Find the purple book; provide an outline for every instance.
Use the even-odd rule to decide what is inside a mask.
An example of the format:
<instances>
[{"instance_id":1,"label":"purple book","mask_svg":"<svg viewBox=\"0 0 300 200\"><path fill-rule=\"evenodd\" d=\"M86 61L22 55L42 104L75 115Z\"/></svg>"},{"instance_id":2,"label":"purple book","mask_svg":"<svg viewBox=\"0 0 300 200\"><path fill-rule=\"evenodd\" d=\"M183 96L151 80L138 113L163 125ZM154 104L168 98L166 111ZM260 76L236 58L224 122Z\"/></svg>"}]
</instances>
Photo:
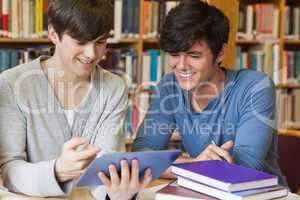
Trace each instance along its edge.
<instances>
[{"instance_id":1,"label":"purple book","mask_svg":"<svg viewBox=\"0 0 300 200\"><path fill-rule=\"evenodd\" d=\"M174 164L172 167L172 171L175 175L183 177L206 185L226 191L231 192L246 190L265 187L274 186L278 184L278 180L277 176L266 173L234 164L231 164L224 161L214 160L208 161L202 161L190 163L186 163Z\"/></svg>"}]
</instances>

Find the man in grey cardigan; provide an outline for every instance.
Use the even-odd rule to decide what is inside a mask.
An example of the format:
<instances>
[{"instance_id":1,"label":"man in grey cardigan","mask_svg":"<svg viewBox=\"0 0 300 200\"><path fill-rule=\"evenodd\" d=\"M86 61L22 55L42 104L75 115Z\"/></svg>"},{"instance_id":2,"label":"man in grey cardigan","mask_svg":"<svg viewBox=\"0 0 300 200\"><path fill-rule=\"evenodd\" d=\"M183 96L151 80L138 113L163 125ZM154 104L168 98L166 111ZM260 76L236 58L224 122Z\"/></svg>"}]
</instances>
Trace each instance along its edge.
<instances>
[{"instance_id":1,"label":"man in grey cardigan","mask_svg":"<svg viewBox=\"0 0 300 200\"><path fill-rule=\"evenodd\" d=\"M123 124L127 105L127 90L123 80L96 65L104 55L106 48L106 41L113 24L113 7L109 0L63 0L51 0L49 4L48 17L48 27L49 37L55 45L54 55L50 57L41 57L28 63L13 68L4 72L0 76L0 166L5 186L11 191L36 196L59 196L68 194L72 188L72 181L82 174L87 165L93 160L98 153L120 151L124 150ZM114 180L105 180L107 193L111 199L129 199L148 184L151 179L151 173L149 169L145 174L145 178L140 183L138 177L130 176L128 163L122 161L122 175L118 183ZM114 166L109 167L111 177L118 176ZM133 171L138 171L138 161L132 161ZM122 179L127 174L131 178Z\"/></svg>"}]
</instances>

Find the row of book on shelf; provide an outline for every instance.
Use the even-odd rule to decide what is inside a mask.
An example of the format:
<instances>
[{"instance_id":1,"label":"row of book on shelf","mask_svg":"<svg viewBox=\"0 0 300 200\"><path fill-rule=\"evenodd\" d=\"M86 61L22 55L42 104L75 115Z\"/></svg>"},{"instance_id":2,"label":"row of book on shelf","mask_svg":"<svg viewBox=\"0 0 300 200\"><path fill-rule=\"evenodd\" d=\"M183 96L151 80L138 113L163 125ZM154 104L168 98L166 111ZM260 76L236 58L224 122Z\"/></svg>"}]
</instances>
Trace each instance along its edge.
<instances>
[{"instance_id":1,"label":"row of book on shelf","mask_svg":"<svg viewBox=\"0 0 300 200\"><path fill-rule=\"evenodd\" d=\"M154 38L158 36L165 17L169 11L179 3L179 1L160 1L154 0L144 1L142 7L139 0L114 0L114 20L113 39L128 38L138 38L140 31L140 25L143 24L142 30L144 38ZM140 17L141 13L141 8L143 14L142 18ZM140 19L143 21L140 24Z\"/></svg>"},{"instance_id":2,"label":"row of book on shelf","mask_svg":"<svg viewBox=\"0 0 300 200\"><path fill-rule=\"evenodd\" d=\"M179 1L157 1L153 0L145 1L142 8L141 5L141 1L137 0L114 0L114 27L112 31L112 35L113 39L130 38L138 38L140 33L140 18L142 19L144 38L150 38L157 37L165 17L169 10L177 5ZM47 36L47 12L49 0L0 0L0 36L10 38L34 38ZM144 14L141 18L141 8Z\"/></svg>"},{"instance_id":3,"label":"row of book on shelf","mask_svg":"<svg viewBox=\"0 0 300 200\"><path fill-rule=\"evenodd\" d=\"M47 36L47 18L48 0L0 0L0 36L10 38L34 38Z\"/></svg>"},{"instance_id":4,"label":"row of book on shelf","mask_svg":"<svg viewBox=\"0 0 300 200\"><path fill-rule=\"evenodd\" d=\"M135 89L137 85L138 80L137 79L138 75L137 66L137 51L133 48L108 48L104 59L100 62L100 66L106 69L123 77L126 81L130 89ZM154 49L150 49L143 52L142 57L142 66L139 73L141 78L140 83L140 87L144 88L148 88L157 83L163 75L169 72L169 69L167 63L167 54L162 51Z\"/></svg>"},{"instance_id":5,"label":"row of book on shelf","mask_svg":"<svg viewBox=\"0 0 300 200\"><path fill-rule=\"evenodd\" d=\"M123 77L126 81L128 86L133 89L136 87L137 81L137 51L133 48L108 48L104 59L100 61L100 66L110 71ZM160 79L163 75L169 72L167 65L166 53L155 49L151 49L144 52L142 56L142 68L140 72L141 74L141 83L146 87L156 84ZM49 46L37 46L35 47L14 49L10 48L9 49L5 48L0 49L0 72L15 66L32 60L42 55L52 55L54 49Z\"/></svg>"},{"instance_id":6,"label":"row of book on shelf","mask_svg":"<svg viewBox=\"0 0 300 200\"><path fill-rule=\"evenodd\" d=\"M247 68L263 72L273 79L275 84L284 83L290 83L299 84L298 81L300 78L300 51L296 51L286 50L283 53L283 58L280 57L279 49L279 45L269 42L267 42L262 45L258 45L250 47L237 46L237 52L236 59L237 65L239 69ZM281 60L279 59L283 59L283 65L284 66L280 67Z\"/></svg>"},{"instance_id":7,"label":"row of book on shelf","mask_svg":"<svg viewBox=\"0 0 300 200\"><path fill-rule=\"evenodd\" d=\"M36 47L32 47L19 49L6 48L0 49L0 72L1 72L8 69L23 63L28 62L42 55L47 55L49 56L53 54L53 49L49 46L40 46Z\"/></svg>"},{"instance_id":8,"label":"row of book on shelf","mask_svg":"<svg viewBox=\"0 0 300 200\"><path fill-rule=\"evenodd\" d=\"M239 4L238 25L238 36L242 38L251 39L274 39L278 38L279 32L279 11L278 7L274 4L270 3L257 3L253 4Z\"/></svg>"},{"instance_id":9,"label":"row of book on shelf","mask_svg":"<svg viewBox=\"0 0 300 200\"><path fill-rule=\"evenodd\" d=\"M281 129L289 129L287 128L294 129L300 129L300 92L299 88L294 90L277 90L276 93L276 107L277 115L276 113L277 118L278 128Z\"/></svg>"},{"instance_id":10,"label":"row of book on shelf","mask_svg":"<svg viewBox=\"0 0 300 200\"><path fill-rule=\"evenodd\" d=\"M280 15L278 6L272 3L255 3L253 4L239 4L238 36L246 39L274 39L278 38L279 34L279 26L280 22L279 17ZM284 11L283 15L285 23L284 29L285 37L291 39L300 39L300 8L299 4L293 5L285 5Z\"/></svg>"},{"instance_id":11,"label":"row of book on shelf","mask_svg":"<svg viewBox=\"0 0 300 200\"><path fill-rule=\"evenodd\" d=\"M193 200L197 199L214 200L218 199L225 200L265 200L278 198L288 196L288 188L278 185L278 177L270 174L234 164L230 164L224 161L214 160L208 161L201 161L190 163L173 164L171 170L173 174L177 177L177 181L166 186L156 193L156 200Z\"/></svg>"},{"instance_id":12,"label":"row of book on shelf","mask_svg":"<svg viewBox=\"0 0 300 200\"><path fill-rule=\"evenodd\" d=\"M168 12L180 2L178 1L162 1L150 0L144 2L142 8L139 0L114 0L114 28L112 32L114 38L118 39L123 38L139 38L140 24L144 24L142 29L144 38L152 38L158 36L165 17ZM18 38L23 38L42 37L47 35L47 18L48 0L0 0L0 33L1 37ZM258 38L256 39L269 38L278 38L279 34L279 10L278 6L272 3L257 3L253 4L239 4L238 36L249 39ZM285 24L285 34L288 38L299 39L300 35L300 7L296 5L286 5L284 10ZM142 18L140 16L140 9L144 9ZM140 23L140 19L142 19L142 23Z\"/></svg>"},{"instance_id":13,"label":"row of book on shelf","mask_svg":"<svg viewBox=\"0 0 300 200\"><path fill-rule=\"evenodd\" d=\"M298 3L298 6L294 5L287 5L285 8L285 37L289 39L300 39L300 7Z\"/></svg>"},{"instance_id":14,"label":"row of book on shelf","mask_svg":"<svg viewBox=\"0 0 300 200\"><path fill-rule=\"evenodd\" d=\"M113 38L117 39L124 38L138 38L140 30L139 31L140 23L140 1L134 0L115 0L114 3L114 21Z\"/></svg>"},{"instance_id":15,"label":"row of book on shelf","mask_svg":"<svg viewBox=\"0 0 300 200\"><path fill-rule=\"evenodd\" d=\"M163 23L168 12L177 5L178 5L180 1L161 1L151 0L149 1L144 1L143 10L144 15L142 19L143 20L142 24L144 25L143 30L143 38L153 38L158 36L162 27Z\"/></svg>"}]
</instances>

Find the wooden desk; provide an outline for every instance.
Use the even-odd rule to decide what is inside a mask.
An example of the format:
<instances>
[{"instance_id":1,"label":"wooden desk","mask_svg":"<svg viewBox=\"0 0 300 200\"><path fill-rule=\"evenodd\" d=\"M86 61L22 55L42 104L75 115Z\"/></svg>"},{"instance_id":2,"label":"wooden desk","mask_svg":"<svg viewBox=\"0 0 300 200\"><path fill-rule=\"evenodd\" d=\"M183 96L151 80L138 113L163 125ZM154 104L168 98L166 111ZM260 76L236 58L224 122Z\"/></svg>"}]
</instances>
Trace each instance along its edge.
<instances>
[{"instance_id":1,"label":"wooden desk","mask_svg":"<svg viewBox=\"0 0 300 200\"><path fill-rule=\"evenodd\" d=\"M47 200L45 199L52 200L93 200L93 198L89 195L89 191L86 189L81 189L77 188L72 192L70 196L63 198L42 198L30 197L22 195L18 195L10 193L4 193L0 191L0 199L3 200ZM161 179L157 179L159 180L152 181L148 187L150 188L156 186L169 183L172 180ZM289 193L289 196L285 198L279 199L277 200L300 200L300 196L294 195L296 194Z\"/></svg>"},{"instance_id":2,"label":"wooden desk","mask_svg":"<svg viewBox=\"0 0 300 200\"><path fill-rule=\"evenodd\" d=\"M90 195L88 189L84 188L76 188L76 189L72 191L72 192L68 197L60 198L43 198L31 197L23 195L8 193L0 191L0 199L3 200L44 200L48 199L55 200L94 200ZM172 180L162 179L157 179L159 180L152 181L149 185L148 187L152 187L157 186L163 184L169 183Z\"/></svg>"}]
</instances>

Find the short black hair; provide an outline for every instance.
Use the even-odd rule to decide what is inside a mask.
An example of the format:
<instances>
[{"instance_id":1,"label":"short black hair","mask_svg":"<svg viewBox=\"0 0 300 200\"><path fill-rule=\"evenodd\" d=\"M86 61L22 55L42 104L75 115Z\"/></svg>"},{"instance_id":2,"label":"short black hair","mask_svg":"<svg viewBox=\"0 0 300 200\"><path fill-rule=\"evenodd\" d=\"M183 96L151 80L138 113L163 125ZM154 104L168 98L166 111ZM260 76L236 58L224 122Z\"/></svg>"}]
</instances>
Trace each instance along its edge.
<instances>
[{"instance_id":1,"label":"short black hair","mask_svg":"<svg viewBox=\"0 0 300 200\"><path fill-rule=\"evenodd\" d=\"M167 52L172 53L177 53L182 51L186 51L192 47L196 42L205 41L208 45L216 59L224 44L228 42L229 32L229 21L222 11L215 7L199 0L186 0L181 3L170 11L167 16L161 31L160 41L160 45L161 49Z\"/></svg>"},{"instance_id":2,"label":"short black hair","mask_svg":"<svg viewBox=\"0 0 300 200\"><path fill-rule=\"evenodd\" d=\"M60 40L63 34L67 34L73 38L81 42L86 42L91 41L101 36L108 37L111 30L113 26L113 12L114 12L112 0L50 0L49 4L48 13L48 24L52 25L60 38Z\"/></svg>"}]
</instances>

